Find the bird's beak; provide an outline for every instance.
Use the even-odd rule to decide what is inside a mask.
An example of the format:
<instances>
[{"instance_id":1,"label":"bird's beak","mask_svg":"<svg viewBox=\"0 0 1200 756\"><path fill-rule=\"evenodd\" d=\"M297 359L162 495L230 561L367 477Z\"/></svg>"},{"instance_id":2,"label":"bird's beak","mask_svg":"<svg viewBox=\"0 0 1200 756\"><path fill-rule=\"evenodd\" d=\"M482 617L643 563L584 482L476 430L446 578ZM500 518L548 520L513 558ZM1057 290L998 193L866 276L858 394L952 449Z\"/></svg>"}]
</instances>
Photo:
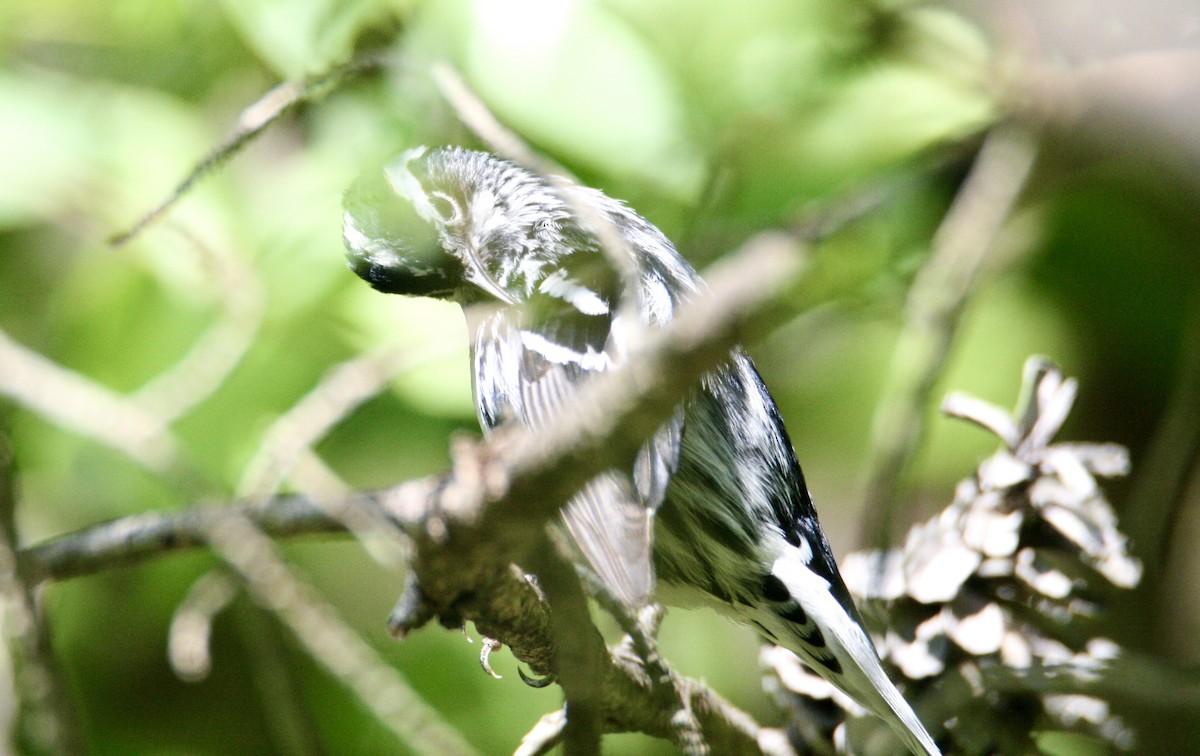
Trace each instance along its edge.
<instances>
[{"instance_id":1,"label":"bird's beak","mask_svg":"<svg viewBox=\"0 0 1200 756\"><path fill-rule=\"evenodd\" d=\"M388 183L397 196L410 203L416 213L432 226L438 225L441 221L420 181L413 173L409 166L411 162L420 158L428 151L428 147L420 146L403 152L385 168L384 172ZM506 304L513 304L517 301L497 283L488 273L476 251L468 243L463 250L465 273L466 280L488 295Z\"/></svg>"},{"instance_id":2,"label":"bird's beak","mask_svg":"<svg viewBox=\"0 0 1200 756\"><path fill-rule=\"evenodd\" d=\"M477 287L496 299L506 304L515 304L516 300L493 280L487 273L474 250L467 249L466 254L466 279Z\"/></svg>"}]
</instances>

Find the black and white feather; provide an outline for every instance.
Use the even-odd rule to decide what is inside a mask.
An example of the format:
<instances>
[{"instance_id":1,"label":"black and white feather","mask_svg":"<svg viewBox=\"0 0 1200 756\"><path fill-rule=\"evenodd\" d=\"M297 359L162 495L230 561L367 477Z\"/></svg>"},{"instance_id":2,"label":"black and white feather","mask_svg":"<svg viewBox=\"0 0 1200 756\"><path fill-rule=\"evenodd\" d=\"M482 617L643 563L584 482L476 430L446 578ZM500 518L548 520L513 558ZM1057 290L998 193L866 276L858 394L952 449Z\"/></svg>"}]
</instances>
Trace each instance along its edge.
<instances>
[{"instance_id":1,"label":"black and white feather","mask_svg":"<svg viewBox=\"0 0 1200 756\"><path fill-rule=\"evenodd\" d=\"M622 363L630 327L667 323L682 302L702 291L702 281L661 232L631 209L593 189L572 189L596 216L620 233L635 275L615 273L596 237L549 182L493 155L454 148L417 148L394 158L382 171L367 175L346 194L345 238L350 268L383 292L450 298L464 306L471 335L474 385L478 414L485 431L509 422L540 428L571 400L579 382ZM799 655L812 669L892 725L904 744L916 753L938 753L933 740L885 674L835 564L778 410L749 358L739 349L705 378L672 419L644 447L632 469L607 473L590 482L564 509L563 520L587 562L611 592L632 607L647 602L656 586L673 603L708 604Z\"/></svg>"}]
</instances>

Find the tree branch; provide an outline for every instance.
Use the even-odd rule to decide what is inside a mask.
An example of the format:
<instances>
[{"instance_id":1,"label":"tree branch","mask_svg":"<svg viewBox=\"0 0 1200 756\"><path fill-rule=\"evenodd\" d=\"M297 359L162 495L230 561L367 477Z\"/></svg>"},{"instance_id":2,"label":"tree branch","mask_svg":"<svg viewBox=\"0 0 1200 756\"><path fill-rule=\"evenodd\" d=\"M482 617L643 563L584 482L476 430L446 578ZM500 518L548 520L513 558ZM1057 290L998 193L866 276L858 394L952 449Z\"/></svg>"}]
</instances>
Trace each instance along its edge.
<instances>
[{"instance_id":1,"label":"tree branch","mask_svg":"<svg viewBox=\"0 0 1200 756\"><path fill-rule=\"evenodd\" d=\"M12 689L17 707L15 727L0 743L0 750L6 751L11 748L23 753L44 754L83 753L85 743L74 706L57 662L52 653L49 629L36 604L33 583L22 580L17 568L15 513L16 502L15 463L5 427L0 426L0 621L11 656Z\"/></svg>"},{"instance_id":2,"label":"tree branch","mask_svg":"<svg viewBox=\"0 0 1200 756\"><path fill-rule=\"evenodd\" d=\"M890 527L899 480L923 437L923 413L958 328L960 318L976 280L1007 221L1031 171L1037 151L1035 137L1026 129L1013 125L1002 125L989 133L971 171L933 239L931 255L916 277L907 297L905 322L894 350L885 391L878 404L873 421L872 454L864 496L864 518L859 541L869 548L884 548L890 543Z\"/></svg>"},{"instance_id":3,"label":"tree branch","mask_svg":"<svg viewBox=\"0 0 1200 756\"><path fill-rule=\"evenodd\" d=\"M56 364L42 355L18 343L0 330L0 363L5 367L0 372L0 395L6 395L58 425L117 449L147 469L162 474L176 474L184 467L182 446L164 421L128 397L122 396L81 375Z\"/></svg>"},{"instance_id":4,"label":"tree branch","mask_svg":"<svg viewBox=\"0 0 1200 756\"><path fill-rule=\"evenodd\" d=\"M510 564L531 564L545 526L578 488L602 471L630 460L700 377L726 357L733 346L782 318L781 291L798 270L798 246L789 236L761 236L710 273L711 291L682 307L678 318L663 329L649 330L633 337L626 365L581 387L575 404L550 427L536 434L519 431L498 433L485 443L457 443L450 472L402 484L385 492L358 494L354 504L380 509L414 538L413 585L393 626L403 634L437 616L447 626L473 620L480 632L508 644L516 657L540 674L563 672L550 611L534 589ZM218 524L246 520L273 537L342 530L342 526L304 496L274 498L262 506L203 506L177 512L136 515L37 545L20 553L20 573L31 582L72 577L123 564L132 564L172 550L207 544ZM673 722L676 712L664 710L641 666L606 656L599 660L598 712L604 731L639 731L674 740L680 735ZM723 743L740 751L760 749L761 728L706 688L690 681L677 681L713 749Z\"/></svg>"},{"instance_id":5,"label":"tree branch","mask_svg":"<svg viewBox=\"0 0 1200 756\"><path fill-rule=\"evenodd\" d=\"M257 602L272 611L304 646L310 655L336 677L386 727L416 752L464 755L474 754L475 750L455 729L444 722L438 712L419 697L395 669L384 661L377 650L364 640L342 620L335 609L310 585L289 569L272 540L245 518L232 512L209 519L206 539L217 554L238 573Z\"/></svg>"},{"instance_id":6,"label":"tree branch","mask_svg":"<svg viewBox=\"0 0 1200 756\"><path fill-rule=\"evenodd\" d=\"M139 218L128 228L111 236L109 242L114 248L124 245L162 217L202 179L213 172L275 122L302 104L318 99L348 79L380 68L384 63L377 56L361 56L347 63L333 67L325 72L307 77L299 81L285 81L274 87L243 111L233 132L195 165L163 201Z\"/></svg>"},{"instance_id":7,"label":"tree branch","mask_svg":"<svg viewBox=\"0 0 1200 756\"><path fill-rule=\"evenodd\" d=\"M174 551L206 545L205 536L213 520L232 509L247 518L267 534L277 538L308 534L344 531L344 527L326 514L310 499L304 496L286 496L273 499L266 505L206 505L170 512L147 512L96 525L22 549L19 553L18 567L23 578L31 584L51 580L59 581L89 575L126 565L136 564ZM374 502L375 494L363 493L352 497L365 502Z\"/></svg>"}]
</instances>

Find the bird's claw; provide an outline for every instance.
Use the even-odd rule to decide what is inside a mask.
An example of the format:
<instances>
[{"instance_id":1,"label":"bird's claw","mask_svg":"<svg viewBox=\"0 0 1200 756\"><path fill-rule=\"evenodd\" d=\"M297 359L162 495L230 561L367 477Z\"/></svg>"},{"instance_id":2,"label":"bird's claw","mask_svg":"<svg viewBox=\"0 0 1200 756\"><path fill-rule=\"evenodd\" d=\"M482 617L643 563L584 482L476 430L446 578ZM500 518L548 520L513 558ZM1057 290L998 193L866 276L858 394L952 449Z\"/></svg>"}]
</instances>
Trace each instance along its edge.
<instances>
[{"instance_id":1,"label":"bird's claw","mask_svg":"<svg viewBox=\"0 0 1200 756\"><path fill-rule=\"evenodd\" d=\"M490 676L495 679L502 679L502 676L495 672L490 664L489 658L492 652L502 649L502 642L485 636L481 638L480 663L484 671Z\"/></svg>"},{"instance_id":2,"label":"bird's claw","mask_svg":"<svg viewBox=\"0 0 1200 756\"><path fill-rule=\"evenodd\" d=\"M537 688L543 688L548 686L557 681L557 675L553 673L548 674L543 677L535 677L528 675L518 666L518 673L522 681L530 687Z\"/></svg>"}]
</instances>

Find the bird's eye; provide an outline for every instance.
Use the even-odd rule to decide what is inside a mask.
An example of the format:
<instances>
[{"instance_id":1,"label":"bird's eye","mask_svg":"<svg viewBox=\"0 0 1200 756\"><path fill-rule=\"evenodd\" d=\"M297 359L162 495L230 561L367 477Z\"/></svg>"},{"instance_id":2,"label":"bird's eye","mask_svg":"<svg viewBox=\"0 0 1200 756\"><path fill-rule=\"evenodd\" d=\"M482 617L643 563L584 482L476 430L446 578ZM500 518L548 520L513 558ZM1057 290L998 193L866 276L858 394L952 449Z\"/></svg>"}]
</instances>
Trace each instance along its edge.
<instances>
[{"instance_id":1,"label":"bird's eye","mask_svg":"<svg viewBox=\"0 0 1200 756\"><path fill-rule=\"evenodd\" d=\"M446 194L440 191L431 193L429 197L429 201L431 206L443 222L449 223L457 220L459 213L457 204Z\"/></svg>"}]
</instances>

